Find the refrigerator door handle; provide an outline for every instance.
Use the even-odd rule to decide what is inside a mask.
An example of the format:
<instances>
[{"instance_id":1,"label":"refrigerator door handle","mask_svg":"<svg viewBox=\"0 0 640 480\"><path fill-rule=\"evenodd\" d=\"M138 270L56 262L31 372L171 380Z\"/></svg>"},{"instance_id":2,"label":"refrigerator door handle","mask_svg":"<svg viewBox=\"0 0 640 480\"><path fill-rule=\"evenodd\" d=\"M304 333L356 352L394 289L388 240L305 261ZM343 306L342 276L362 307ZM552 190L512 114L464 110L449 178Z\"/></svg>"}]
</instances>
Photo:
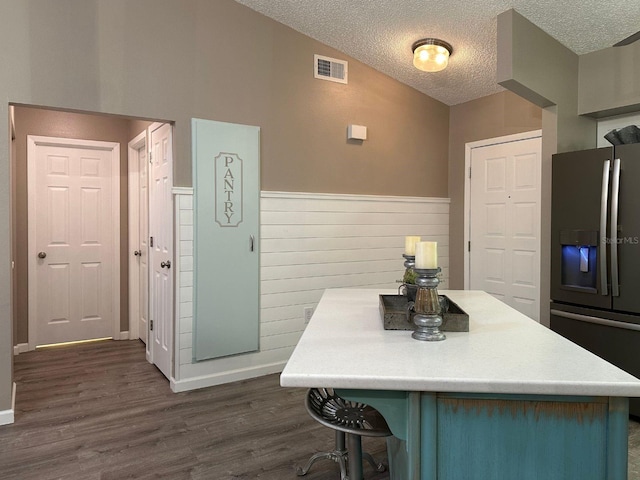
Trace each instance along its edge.
<instances>
[{"instance_id":1,"label":"refrigerator door handle","mask_svg":"<svg viewBox=\"0 0 640 480\"><path fill-rule=\"evenodd\" d=\"M640 331L640 325L629 323L605 319L598 317L579 314L552 309L549 312L553 315L570 319L584 322L614 327L629 330Z\"/></svg>"},{"instance_id":2,"label":"refrigerator door handle","mask_svg":"<svg viewBox=\"0 0 640 480\"><path fill-rule=\"evenodd\" d=\"M619 296L618 254L618 222L619 200L620 163L620 158L614 159L612 183L611 204L610 238L611 264L611 286L612 296Z\"/></svg>"},{"instance_id":3,"label":"refrigerator door handle","mask_svg":"<svg viewBox=\"0 0 640 480\"><path fill-rule=\"evenodd\" d=\"M601 295L608 296L607 279L608 281L606 250L607 239L606 235L608 202L609 176L610 166L610 160L604 160L603 168L603 172L601 192L600 232L599 258L600 262Z\"/></svg>"}]
</instances>

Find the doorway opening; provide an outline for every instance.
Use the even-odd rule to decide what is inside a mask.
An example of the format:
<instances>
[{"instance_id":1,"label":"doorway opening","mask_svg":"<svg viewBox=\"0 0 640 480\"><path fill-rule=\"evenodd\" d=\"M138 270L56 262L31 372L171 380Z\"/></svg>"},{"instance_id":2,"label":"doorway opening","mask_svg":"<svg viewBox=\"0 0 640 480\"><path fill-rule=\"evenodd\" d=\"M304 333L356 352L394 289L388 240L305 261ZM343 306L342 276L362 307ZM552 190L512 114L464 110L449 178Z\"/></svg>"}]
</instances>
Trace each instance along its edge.
<instances>
[{"instance_id":1,"label":"doorway opening","mask_svg":"<svg viewBox=\"0 0 640 480\"><path fill-rule=\"evenodd\" d=\"M40 345L108 337L118 340L139 339L147 344L147 358L170 379L172 321L171 306L163 305L164 312L158 312L163 337L155 350L149 340L150 318L157 314L153 309L153 264L156 259L147 243L154 233L149 226L150 215L156 215L150 226L162 232L161 237L173 236L172 181L173 160L172 123L112 115L65 111L16 104L10 106L12 114L11 171L12 199L12 237L14 350L16 354L35 349ZM171 271L165 269L163 288L173 302ZM150 180L157 169L162 169L159 182L163 192L155 194ZM173 251L165 249L156 261L166 263L172 260ZM155 137L158 165L149 162Z\"/></svg>"}]
</instances>

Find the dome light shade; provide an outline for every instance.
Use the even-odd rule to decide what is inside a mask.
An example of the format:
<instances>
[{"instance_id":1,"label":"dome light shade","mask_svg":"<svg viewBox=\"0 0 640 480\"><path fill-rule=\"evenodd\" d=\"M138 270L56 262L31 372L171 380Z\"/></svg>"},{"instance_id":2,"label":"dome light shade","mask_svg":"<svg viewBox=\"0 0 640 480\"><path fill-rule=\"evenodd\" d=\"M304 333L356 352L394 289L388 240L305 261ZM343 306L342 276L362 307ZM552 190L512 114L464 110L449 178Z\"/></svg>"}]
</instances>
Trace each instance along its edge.
<instances>
[{"instance_id":1,"label":"dome light shade","mask_svg":"<svg viewBox=\"0 0 640 480\"><path fill-rule=\"evenodd\" d=\"M438 39L430 38L417 41L413 44L412 49L414 54L413 63L417 69L427 72L437 72L446 68L448 64L448 60L453 51L452 46L448 43Z\"/></svg>"}]
</instances>

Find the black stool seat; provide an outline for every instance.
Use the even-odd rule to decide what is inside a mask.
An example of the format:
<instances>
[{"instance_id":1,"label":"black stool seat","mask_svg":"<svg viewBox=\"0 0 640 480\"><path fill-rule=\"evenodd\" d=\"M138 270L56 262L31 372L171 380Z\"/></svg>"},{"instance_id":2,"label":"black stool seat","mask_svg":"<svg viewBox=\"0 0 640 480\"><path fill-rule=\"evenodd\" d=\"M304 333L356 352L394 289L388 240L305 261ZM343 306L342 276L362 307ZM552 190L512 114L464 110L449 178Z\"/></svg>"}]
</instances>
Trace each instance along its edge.
<instances>
[{"instance_id":1,"label":"black stool seat","mask_svg":"<svg viewBox=\"0 0 640 480\"><path fill-rule=\"evenodd\" d=\"M381 437L392 435L385 420L377 410L363 403L348 401L335 394L332 389L320 388L309 389L305 404L309 414L319 422L331 428L345 432L363 436Z\"/></svg>"},{"instance_id":2,"label":"black stool seat","mask_svg":"<svg viewBox=\"0 0 640 480\"><path fill-rule=\"evenodd\" d=\"M372 407L363 403L346 400L335 394L334 389L322 388L313 388L308 391L305 401L305 405L311 417L320 423L336 431L336 446L334 451L330 452L317 453L311 457L304 469L298 468L298 476L305 475L316 460L326 458L339 463L341 472L341 480L362 480L362 458L366 459L377 471L381 472L385 470L384 464L375 462L370 454L362 452L361 441L361 436L382 437L391 435L388 425L380 413ZM347 478L347 464L349 476Z\"/></svg>"}]
</instances>

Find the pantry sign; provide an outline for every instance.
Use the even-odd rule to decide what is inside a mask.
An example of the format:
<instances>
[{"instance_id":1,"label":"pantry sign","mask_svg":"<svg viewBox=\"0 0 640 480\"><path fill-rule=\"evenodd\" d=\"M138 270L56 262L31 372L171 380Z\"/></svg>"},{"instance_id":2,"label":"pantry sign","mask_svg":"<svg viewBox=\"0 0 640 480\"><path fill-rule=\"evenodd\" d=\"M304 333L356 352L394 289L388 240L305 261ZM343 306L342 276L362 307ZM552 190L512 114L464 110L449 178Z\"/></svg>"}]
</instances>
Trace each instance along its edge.
<instances>
[{"instance_id":1,"label":"pantry sign","mask_svg":"<svg viewBox=\"0 0 640 480\"><path fill-rule=\"evenodd\" d=\"M242 192L243 178L243 161L238 154L221 152L215 158L215 221L222 227L236 227L243 221L243 196Z\"/></svg>"}]
</instances>

